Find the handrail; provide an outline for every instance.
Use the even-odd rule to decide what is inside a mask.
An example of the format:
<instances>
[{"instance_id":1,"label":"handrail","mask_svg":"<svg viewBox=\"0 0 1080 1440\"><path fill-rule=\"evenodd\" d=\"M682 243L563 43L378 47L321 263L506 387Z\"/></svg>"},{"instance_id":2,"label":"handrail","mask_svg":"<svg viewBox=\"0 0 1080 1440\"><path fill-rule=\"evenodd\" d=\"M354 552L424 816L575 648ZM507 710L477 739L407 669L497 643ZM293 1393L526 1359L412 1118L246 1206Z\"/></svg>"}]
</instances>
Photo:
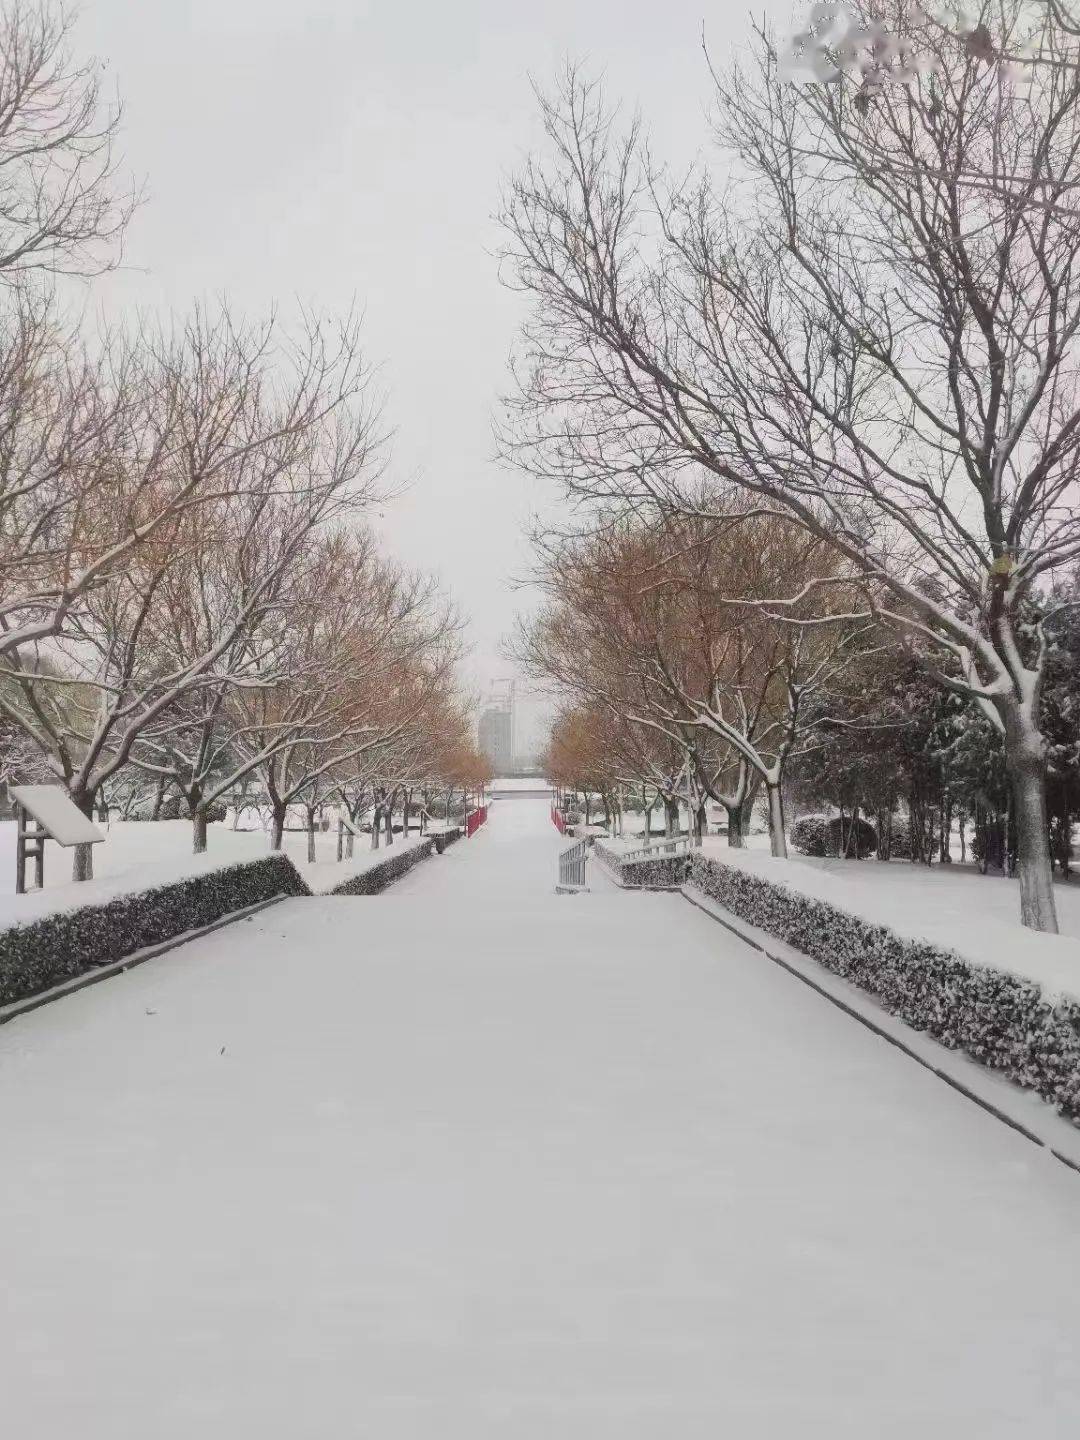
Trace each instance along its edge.
<instances>
[{"instance_id":1,"label":"handrail","mask_svg":"<svg viewBox=\"0 0 1080 1440\"><path fill-rule=\"evenodd\" d=\"M630 851L612 851L620 863L648 859L666 854L673 855L690 852L694 845L693 836L679 836L660 840L656 842Z\"/></svg>"},{"instance_id":2,"label":"handrail","mask_svg":"<svg viewBox=\"0 0 1080 1440\"><path fill-rule=\"evenodd\" d=\"M585 887L585 874L587 841L582 839L565 848L559 854L559 885Z\"/></svg>"}]
</instances>

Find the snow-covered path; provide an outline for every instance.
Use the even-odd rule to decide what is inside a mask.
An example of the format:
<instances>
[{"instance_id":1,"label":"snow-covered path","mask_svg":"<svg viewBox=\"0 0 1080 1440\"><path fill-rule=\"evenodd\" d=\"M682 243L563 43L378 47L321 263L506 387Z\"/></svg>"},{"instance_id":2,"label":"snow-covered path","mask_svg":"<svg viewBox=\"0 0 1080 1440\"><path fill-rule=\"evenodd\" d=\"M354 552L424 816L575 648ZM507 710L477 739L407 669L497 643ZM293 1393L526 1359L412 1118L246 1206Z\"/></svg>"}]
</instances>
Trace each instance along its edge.
<instances>
[{"instance_id":1,"label":"snow-covered path","mask_svg":"<svg viewBox=\"0 0 1080 1440\"><path fill-rule=\"evenodd\" d=\"M559 898L552 893L558 840L541 802L502 800L486 828L377 898L292 901L0 1029L0 1415L18 1440L242 1440L487 1440L754 1440L758 1437L1074 1437L1080 1422L1080 1179L673 896L613 892Z\"/></svg>"}]
</instances>

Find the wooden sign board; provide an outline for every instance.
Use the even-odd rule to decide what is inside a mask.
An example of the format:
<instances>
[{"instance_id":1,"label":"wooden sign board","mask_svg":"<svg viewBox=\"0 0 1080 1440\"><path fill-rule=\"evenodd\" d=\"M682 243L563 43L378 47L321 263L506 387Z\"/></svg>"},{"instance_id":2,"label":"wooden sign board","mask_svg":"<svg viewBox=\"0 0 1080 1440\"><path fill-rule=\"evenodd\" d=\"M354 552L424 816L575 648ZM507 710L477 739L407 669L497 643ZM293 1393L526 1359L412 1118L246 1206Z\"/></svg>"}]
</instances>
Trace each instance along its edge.
<instances>
[{"instance_id":1,"label":"wooden sign board","mask_svg":"<svg viewBox=\"0 0 1080 1440\"><path fill-rule=\"evenodd\" d=\"M95 825L80 811L63 788L57 785L27 785L11 787L8 792L11 799L25 810L47 833L47 837L65 847L103 842L105 838Z\"/></svg>"}]
</instances>

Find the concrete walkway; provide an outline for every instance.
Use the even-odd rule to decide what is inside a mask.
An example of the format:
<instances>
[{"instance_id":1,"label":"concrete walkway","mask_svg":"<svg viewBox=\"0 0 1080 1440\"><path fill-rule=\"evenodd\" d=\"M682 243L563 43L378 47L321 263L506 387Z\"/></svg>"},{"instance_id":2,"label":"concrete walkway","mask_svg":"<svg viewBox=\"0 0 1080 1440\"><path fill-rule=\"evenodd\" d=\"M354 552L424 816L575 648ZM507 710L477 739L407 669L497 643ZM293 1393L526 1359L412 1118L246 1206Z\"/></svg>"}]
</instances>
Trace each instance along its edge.
<instances>
[{"instance_id":1,"label":"concrete walkway","mask_svg":"<svg viewBox=\"0 0 1080 1440\"><path fill-rule=\"evenodd\" d=\"M294 900L12 1024L0 1032L0 1390L5 1431L22 1440L352 1440L696 1440L1071 1437L1080 1432L1080 1180L674 896L627 893L554 896L557 836L542 801L498 800L487 827L375 899Z\"/></svg>"}]
</instances>

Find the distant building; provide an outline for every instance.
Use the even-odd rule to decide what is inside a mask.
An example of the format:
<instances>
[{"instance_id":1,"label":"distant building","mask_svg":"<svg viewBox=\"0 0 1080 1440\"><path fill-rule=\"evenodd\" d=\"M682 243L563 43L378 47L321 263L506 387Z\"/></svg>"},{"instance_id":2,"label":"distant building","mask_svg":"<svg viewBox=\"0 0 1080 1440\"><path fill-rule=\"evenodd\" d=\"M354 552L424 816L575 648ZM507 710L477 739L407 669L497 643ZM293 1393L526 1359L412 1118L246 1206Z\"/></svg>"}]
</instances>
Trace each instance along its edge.
<instances>
[{"instance_id":1,"label":"distant building","mask_svg":"<svg viewBox=\"0 0 1080 1440\"><path fill-rule=\"evenodd\" d=\"M514 762L513 749L513 718L510 709L503 707L491 707L484 711L480 717L478 730L479 746L489 761L496 776L502 775L513 769Z\"/></svg>"}]
</instances>

